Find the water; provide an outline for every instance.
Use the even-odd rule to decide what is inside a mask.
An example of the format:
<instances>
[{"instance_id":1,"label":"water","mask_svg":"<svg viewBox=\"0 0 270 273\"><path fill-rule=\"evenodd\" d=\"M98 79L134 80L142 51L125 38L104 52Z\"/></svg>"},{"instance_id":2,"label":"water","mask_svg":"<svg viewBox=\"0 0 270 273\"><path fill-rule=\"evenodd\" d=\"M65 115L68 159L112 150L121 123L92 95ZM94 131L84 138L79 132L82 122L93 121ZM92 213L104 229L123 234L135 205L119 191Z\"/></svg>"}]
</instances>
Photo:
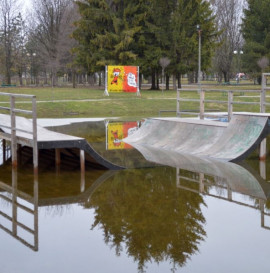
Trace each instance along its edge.
<instances>
[{"instance_id":1,"label":"water","mask_svg":"<svg viewBox=\"0 0 270 273\"><path fill-rule=\"evenodd\" d=\"M147 162L142 155L128 147L127 149L112 150L112 159L118 156L131 157L141 166L147 163L147 168L130 169L118 171L88 170L83 180L79 171L53 170L40 171L38 179L33 178L32 169L28 167L19 168L15 173L7 163L0 167L0 247L1 273L64 272L76 273L93 272L97 273L120 272L208 272L269 272L270 234L270 181L270 167L268 163L260 169L258 161L252 157L241 165L192 160L194 164L185 164L185 160L175 153L158 156L151 151L151 162ZM98 123L87 125L88 139L95 142L101 153L109 157L110 153L106 148L105 124ZM126 163L127 159L119 159L119 163ZM54 130L67 130L62 127L58 127ZM76 129L77 134L83 134Z\"/></svg>"}]
</instances>

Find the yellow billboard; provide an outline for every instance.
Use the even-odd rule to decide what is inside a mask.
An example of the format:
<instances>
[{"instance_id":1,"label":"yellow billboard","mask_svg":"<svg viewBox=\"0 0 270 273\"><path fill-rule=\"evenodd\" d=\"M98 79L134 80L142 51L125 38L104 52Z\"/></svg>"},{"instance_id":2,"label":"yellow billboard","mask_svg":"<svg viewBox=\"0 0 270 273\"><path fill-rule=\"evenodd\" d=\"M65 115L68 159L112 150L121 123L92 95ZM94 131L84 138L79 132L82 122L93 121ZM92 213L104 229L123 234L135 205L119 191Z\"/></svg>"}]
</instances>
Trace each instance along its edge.
<instances>
[{"instance_id":1,"label":"yellow billboard","mask_svg":"<svg viewBox=\"0 0 270 273\"><path fill-rule=\"evenodd\" d=\"M106 92L139 92L139 85L138 81L139 67L135 66L107 66L106 71Z\"/></svg>"}]
</instances>

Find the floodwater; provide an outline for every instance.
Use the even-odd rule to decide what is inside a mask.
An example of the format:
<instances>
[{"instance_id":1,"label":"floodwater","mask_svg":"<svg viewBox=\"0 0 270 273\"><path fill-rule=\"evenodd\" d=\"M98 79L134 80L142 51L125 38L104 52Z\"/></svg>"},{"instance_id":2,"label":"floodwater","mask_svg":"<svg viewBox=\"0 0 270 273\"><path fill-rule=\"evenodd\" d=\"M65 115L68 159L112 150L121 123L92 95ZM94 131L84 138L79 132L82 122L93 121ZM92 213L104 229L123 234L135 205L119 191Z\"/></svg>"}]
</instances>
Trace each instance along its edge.
<instances>
[{"instance_id":1,"label":"floodwater","mask_svg":"<svg viewBox=\"0 0 270 273\"><path fill-rule=\"evenodd\" d=\"M56 131L67 132L86 137L101 154L119 165L129 167L128 169L116 171L88 169L83 177L79 169L70 171L67 167L41 169L37 178L33 176L32 169L28 165L19 167L17 171L13 170L7 162L0 167L0 273L46 273L50 272L81 273L89 272L98 273L176 272L205 273L251 272L268 273L270 269L269 255L270 251L270 169L269 160L264 164L258 161L255 153L247 160L241 164L223 163L184 157L174 153L164 154L149 150L135 151L131 147L118 142L115 134L116 130L119 137L135 127L136 123L109 122L100 121L84 123L79 127L71 124L64 126L53 127Z\"/></svg>"}]
</instances>

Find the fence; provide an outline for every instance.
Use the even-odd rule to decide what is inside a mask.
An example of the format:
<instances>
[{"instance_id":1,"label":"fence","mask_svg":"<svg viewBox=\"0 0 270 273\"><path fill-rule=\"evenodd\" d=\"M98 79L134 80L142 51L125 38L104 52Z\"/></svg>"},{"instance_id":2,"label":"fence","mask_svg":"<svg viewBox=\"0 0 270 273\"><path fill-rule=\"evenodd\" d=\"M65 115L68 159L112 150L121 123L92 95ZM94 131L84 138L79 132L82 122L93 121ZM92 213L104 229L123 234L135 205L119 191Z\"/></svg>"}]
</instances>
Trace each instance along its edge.
<instances>
[{"instance_id":1,"label":"fence","mask_svg":"<svg viewBox=\"0 0 270 273\"><path fill-rule=\"evenodd\" d=\"M30 143L33 149L33 160L34 170L37 171L38 163L38 157L37 134L37 117L36 100L36 96L34 95L12 94L10 93L0 93L0 96L9 97L9 107L0 106L0 110L8 111L10 115L10 126L5 125L7 124L2 124L0 119L0 127L6 129L10 130L10 135L6 133L0 133L0 136L5 140L11 141L11 145L12 163L13 166L17 166L17 146L19 135L18 137L18 132L26 133L32 135L32 142ZM16 125L16 114L24 114L32 116L32 131L28 131L20 128ZM32 101L32 110L25 110L16 108L16 99L24 99Z\"/></svg>"},{"instance_id":2,"label":"fence","mask_svg":"<svg viewBox=\"0 0 270 273\"><path fill-rule=\"evenodd\" d=\"M177 89L177 108L176 113L179 118L183 114L195 115L199 115L200 119L204 119L205 116L209 116L213 117L213 114L205 113L205 103L212 103L227 104L227 110L228 120L230 120L232 116L233 110L233 105L260 105L260 113L265 113L266 106L270 104L266 102L266 91L270 89L270 87L267 87L267 77L270 76L270 73L262 73L262 86L261 90L232 90L210 89L201 89L197 90L191 89ZM260 102L246 102L242 101L242 102L234 100L234 94L239 92L244 93L256 93L260 94ZM198 102L200 106L199 108L199 112L183 111L181 108L180 102ZM227 94L227 100L214 100L206 99L206 94L209 92L217 92ZM182 92L198 92L201 98L197 99L182 98L181 95ZM221 116L218 113L217 116Z\"/></svg>"}]
</instances>

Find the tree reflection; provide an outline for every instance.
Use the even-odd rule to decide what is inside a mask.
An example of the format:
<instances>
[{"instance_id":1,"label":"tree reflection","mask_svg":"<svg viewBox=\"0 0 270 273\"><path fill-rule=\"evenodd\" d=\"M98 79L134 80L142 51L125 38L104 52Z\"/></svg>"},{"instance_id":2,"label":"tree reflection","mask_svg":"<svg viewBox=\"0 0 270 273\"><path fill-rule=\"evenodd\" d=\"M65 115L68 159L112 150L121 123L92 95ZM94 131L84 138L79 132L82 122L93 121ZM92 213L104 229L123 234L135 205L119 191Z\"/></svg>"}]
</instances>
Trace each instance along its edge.
<instances>
[{"instance_id":1,"label":"tree reflection","mask_svg":"<svg viewBox=\"0 0 270 273\"><path fill-rule=\"evenodd\" d=\"M138 264L139 272L143 272L147 262L155 262L170 261L173 266L182 267L191 256L198 251L198 245L204 238L206 234L203 227L205 220L201 212L201 205L204 204L202 196L187 191L181 190L176 187L175 177L176 177L175 169L163 167L165 168L131 170L121 171L101 185L93 194L89 206L95 208L95 220L92 229L98 226L103 229L105 242L116 250L117 255L126 250L127 254L133 257Z\"/></svg>"}]
</instances>

